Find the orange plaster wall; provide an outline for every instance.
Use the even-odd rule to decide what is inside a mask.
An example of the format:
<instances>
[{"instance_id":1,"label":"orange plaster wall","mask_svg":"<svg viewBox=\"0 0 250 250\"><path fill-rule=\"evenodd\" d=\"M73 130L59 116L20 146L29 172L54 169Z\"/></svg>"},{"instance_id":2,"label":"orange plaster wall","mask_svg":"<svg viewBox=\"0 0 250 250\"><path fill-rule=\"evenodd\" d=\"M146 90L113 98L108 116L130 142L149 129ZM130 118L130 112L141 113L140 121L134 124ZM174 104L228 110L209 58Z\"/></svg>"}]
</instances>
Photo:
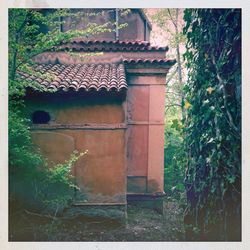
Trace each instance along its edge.
<instances>
[{"instance_id":1,"label":"orange plaster wall","mask_svg":"<svg viewBox=\"0 0 250 250\"><path fill-rule=\"evenodd\" d=\"M99 130L93 131L87 130L81 133L81 138L78 138L76 143L78 149L87 149L88 151L87 155L82 158L83 159L76 164L76 173L77 179L83 189L88 186L90 192L96 195L100 194L108 196L114 196L117 194L123 194L126 192L125 181L126 173L125 164L125 156L124 152L125 144L125 132L122 130L107 130L103 131Z\"/></svg>"},{"instance_id":2,"label":"orange plaster wall","mask_svg":"<svg viewBox=\"0 0 250 250\"><path fill-rule=\"evenodd\" d=\"M151 125L149 125L149 133L148 146L149 144L148 153L149 151L148 158L148 192L164 192L163 186L164 166L164 118L165 90L165 86L157 85L150 85L150 91L149 122Z\"/></svg>"},{"instance_id":3,"label":"orange plaster wall","mask_svg":"<svg viewBox=\"0 0 250 250\"><path fill-rule=\"evenodd\" d=\"M149 150L148 161L148 192L162 192L164 191L163 187L164 167L164 126L160 125L151 125L153 126L149 126L149 147L148 152Z\"/></svg>"},{"instance_id":4,"label":"orange plaster wall","mask_svg":"<svg viewBox=\"0 0 250 250\"><path fill-rule=\"evenodd\" d=\"M102 25L108 22L115 22L115 15L114 10L110 13L111 9L107 9L107 10L104 15L94 15L87 17L85 16L80 20L73 17L64 18L65 23L62 25L62 29L64 32L70 30L78 29L79 30L86 30L88 24L91 23L95 23L99 25ZM114 40L115 38L115 32L108 32L102 33L101 31L101 33L94 35L91 36L91 39L101 39ZM96 14L104 10L102 9L85 9L85 14ZM79 11L82 9L74 9L70 11ZM111 24L110 23L108 28L112 28ZM74 25L72 25L72 22L74 22Z\"/></svg>"},{"instance_id":5,"label":"orange plaster wall","mask_svg":"<svg viewBox=\"0 0 250 250\"><path fill-rule=\"evenodd\" d=\"M32 134L33 142L38 146L45 157L48 158L51 164L63 163L64 161L69 159L71 153L75 150L82 152L88 150L87 154L80 158L76 163L74 167L73 172L77 179L77 184L81 189L82 193L87 194L87 202L125 202L125 192L126 194L125 155L124 151L125 145L125 130L86 130L82 131L66 130L61 130L59 131L33 131Z\"/></svg>"},{"instance_id":6,"label":"orange plaster wall","mask_svg":"<svg viewBox=\"0 0 250 250\"><path fill-rule=\"evenodd\" d=\"M127 15L128 16L122 17L120 17L120 23L126 23L127 25L128 26L120 30L119 37L120 40L144 40L144 23L139 14L139 13L132 12Z\"/></svg>"},{"instance_id":7,"label":"orange plaster wall","mask_svg":"<svg viewBox=\"0 0 250 250\"><path fill-rule=\"evenodd\" d=\"M127 163L128 167L128 175L131 176L147 176L147 171L148 149L148 126L146 125L132 125L128 127L128 141L127 145L128 157Z\"/></svg>"},{"instance_id":8,"label":"orange plaster wall","mask_svg":"<svg viewBox=\"0 0 250 250\"><path fill-rule=\"evenodd\" d=\"M119 30L119 40L144 40L144 23L140 15L137 11L132 11L124 16L119 15L119 24L127 24L127 26ZM103 11L105 11L105 15L93 15L80 21L74 19L70 17L65 20L66 21L63 25L63 32L72 29L86 30L88 23L95 23L99 25L102 25L108 22L115 23L116 20L115 15L115 9L106 9L106 11L104 9L86 9L85 12L92 13L97 13ZM115 31L110 32L102 32L97 34L91 35L90 39L94 40L96 39L103 40L115 40L116 36ZM107 28L114 29L114 25L109 24ZM74 25L70 25L73 20L76 24Z\"/></svg>"},{"instance_id":9,"label":"orange plaster wall","mask_svg":"<svg viewBox=\"0 0 250 250\"><path fill-rule=\"evenodd\" d=\"M110 124L115 123L119 123L124 121L124 112L120 105L110 105L106 104L108 105L96 105L92 106L88 105L88 106L65 107L64 109L56 110L55 109L54 114L58 123L69 124L95 123L105 123Z\"/></svg>"},{"instance_id":10,"label":"orange plaster wall","mask_svg":"<svg viewBox=\"0 0 250 250\"><path fill-rule=\"evenodd\" d=\"M150 97L149 104L150 102L149 109L149 121L152 122L157 122L163 124L164 122L164 118L165 100L165 86L163 85L151 85L150 88Z\"/></svg>"},{"instance_id":11,"label":"orange plaster wall","mask_svg":"<svg viewBox=\"0 0 250 250\"><path fill-rule=\"evenodd\" d=\"M142 75L136 75L132 74L128 76L128 81L133 84L146 85L165 85L166 79L166 74L148 75L146 76Z\"/></svg>"},{"instance_id":12,"label":"orange plaster wall","mask_svg":"<svg viewBox=\"0 0 250 250\"><path fill-rule=\"evenodd\" d=\"M35 131L37 130L31 132L33 142L36 146L37 145L42 154L47 158L49 166L54 166L57 164L62 163L69 159L71 154L75 149L75 141L74 137L65 134L60 131L50 132L52 131Z\"/></svg>"},{"instance_id":13,"label":"orange plaster wall","mask_svg":"<svg viewBox=\"0 0 250 250\"><path fill-rule=\"evenodd\" d=\"M163 192L164 160L164 117L165 95L165 74L161 74L153 76L149 74L142 75L132 74L129 77L128 108L128 120L129 124L128 131L128 176L129 180L128 185L128 190L132 189L135 193L138 186L138 192L146 188L148 193ZM146 187L142 187L143 183L138 181L143 176L147 177L147 182Z\"/></svg>"},{"instance_id":14,"label":"orange plaster wall","mask_svg":"<svg viewBox=\"0 0 250 250\"><path fill-rule=\"evenodd\" d=\"M83 200L81 193L84 193L84 202L96 203L115 202L126 203L126 174L125 145L125 129L85 129L48 129L44 130L38 128L32 130L32 137L33 141L41 151L44 156L49 159L50 166L61 163L69 159L71 153L75 150L82 152L88 151L89 152L77 161L72 171L76 177L77 183L80 188L81 192L77 192L77 201L82 202ZM39 103L29 103L27 107L28 113L33 110L39 109L51 112L53 117L53 124L59 123L64 124L69 124L100 123L98 124L107 123L124 122L124 113L122 105L114 104L110 104L90 106L79 107L72 104L66 107L62 104L57 106L46 102L45 104Z\"/></svg>"},{"instance_id":15,"label":"orange plaster wall","mask_svg":"<svg viewBox=\"0 0 250 250\"><path fill-rule=\"evenodd\" d=\"M125 121L125 113L121 103L105 103L101 104L95 103L87 103L86 101L73 98L66 101L62 99L58 101L36 100L38 101L27 101L25 111L27 116L30 117L34 111L43 110L50 113L51 119L50 123L67 124L75 124L73 125L88 123L105 123L109 124L116 123L121 123Z\"/></svg>"},{"instance_id":16,"label":"orange plaster wall","mask_svg":"<svg viewBox=\"0 0 250 250\"><path fill-rule=\"evenodd\" d=\"M128 92L128 120L131 121L148 121L149 111L149 86L130 86Z\"/></svg>"}]
</instances>

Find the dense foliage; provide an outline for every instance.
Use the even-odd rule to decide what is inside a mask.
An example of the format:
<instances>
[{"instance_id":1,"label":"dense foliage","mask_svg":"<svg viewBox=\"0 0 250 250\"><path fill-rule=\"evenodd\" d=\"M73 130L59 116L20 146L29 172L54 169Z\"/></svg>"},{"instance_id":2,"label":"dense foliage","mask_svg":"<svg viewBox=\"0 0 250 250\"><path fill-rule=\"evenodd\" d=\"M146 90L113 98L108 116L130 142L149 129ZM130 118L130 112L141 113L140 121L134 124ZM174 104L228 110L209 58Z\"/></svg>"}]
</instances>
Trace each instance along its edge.
<instances>
[{"instance_id":1,"label":"dense foliage","mask_svg":"<svg viewBox=\"0 0 250 250\"><path fill-rule=\"evenodd\" d=\"M167 116L168 121L166 122L165 129L165 137L164 160L164 190L168 196L172 200L177 198L178 202L184 204L185 202L185 190L183 181L184 179L186 161L184 148L183 147L183 137L182 128L183 126L180 120L180 118L178 115L174 120L174 115L170 116L170 114L168 111Z\"/></svg>"},{"instance_id":2,"label":"dense foliage","mask_svg":"<svg viewBox=\"0 0 250 250\"><path fill-rule=\"evenodd\" d=\"M184 18L186 22L185 32L187 36L187 50L185 57L189 71L188 81L185 87L188 110L184 128L186 150L188 154L188 163L185 181L188 205L185 216L187 239L194 240L241 240L241 234L241 11L237 9L186 9Z\"/></svg>"}]
</instances>

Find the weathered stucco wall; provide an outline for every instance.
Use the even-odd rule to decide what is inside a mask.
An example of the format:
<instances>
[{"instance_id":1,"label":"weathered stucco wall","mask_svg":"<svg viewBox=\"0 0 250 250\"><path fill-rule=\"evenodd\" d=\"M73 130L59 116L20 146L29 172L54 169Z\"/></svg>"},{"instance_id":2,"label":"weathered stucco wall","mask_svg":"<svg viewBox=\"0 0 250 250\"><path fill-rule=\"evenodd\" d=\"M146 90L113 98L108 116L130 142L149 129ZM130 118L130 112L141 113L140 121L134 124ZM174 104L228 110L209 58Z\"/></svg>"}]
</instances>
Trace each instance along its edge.
<instances>
[{"instance_id":1,"label":"weathered stucco wall","mask_svg":"<svg viewBox=\"0 0 250 250\"><path fill-rule=\"evenodd\" d=\"M65 19L65 23L62 26L62 31L68 31L69 29L73 29L86 30L88 23L95 23L99 25L102 25L109 22L114 24L107 27L114 30L114 25L116 21L115 13L115 9L85 9L85 13L92 14L86 17L81 19L83 20L78 20L74 19L74 20L70 17ZM123 28L119 30L119 40L144 40L144 21L138 11L132 9L127 15L123 15L119 14L119 24L127 24L127 27ZM91 35L91 39L108 40L115 40L116 36L115 31L111 31L113 32L108 32ZM81 9L75 9L72 11L78 11ZM149 30L147 35L149 41ZM73 21L75 25L71 25Z\"/></svg>"},{"instance_id":2,"label":"weathered stucco wall","mask_svg":"<svg viewBox=\"0 0 250 250\"><path fill-rule=\"evenodd\" d=\"M128 140L127 147L128 157L127 164L128 172L128 176L147 176L148 153L148 126L146 125L129 125L128 128Z\"/></svg>"},{"instance_id":3,"label":"weathered stucco wall","mask_svg":"<svg viewBox=\"0 0 250 250\"><path fill-rule=\"evenodd\" d=\"M127 40L125 39L132 40L145 40L144 37L144 28L145 30L144 24L144 20L143 20L138 12L133 11L123 17L120 17L120 23L126 23L127 25L128 26L124 28L119 31L119 40ZM147 39L149 42L149 34L148 32L146 41Z\"/></svg>"},{"instance_id":4,"label":"weathered stucco wall","mask_svg":"<svg viewBox=\"0 0 250 250\"><path fill-rule=\"evenodd\" d=\"M127 130L128 142L128 192L133 193L150 193L163 192L164 150L164 116L165 94L165 74L155 74L155 75L144 73L146 74L130 74L128 78L129 88L127 100L128 100L128 132Z\"/></svg>"},{"instance_id":5,"label":"weathered stucco wall","mask_svg":"<svg viewBox=\"0 0 250 250\"><path fill-rule=\"evenodd\" d=\"M115 21L115 10L113 9L105 9L107 10L99 9L85 9L84 12L85 13L84 17L80 19L72 18L73 17L64 18L64 22L65 22L62 26L62 31L65 32L69 30L75 29L80 30L86 30L87 27L89 23L95 23L99 25L102 25L109 22L114 23ZM115 38L115 32L104 32L106 33L94 34L96 35L91 35L91 39L101 39L114 40ZM78 12L83 10L81 9L72 9L71 11L75 12L78 11ZM111 24L107 27L111 29L113 28ZM100 14L103 12L104 10L104 14ZM74 25L71 24L74 23Z\"/></svg>"},{"instance_id":6,"label":"weathered stucco wall","mask_svg":"<svg viewBox=\"0 0 250 250\"><path fill-rule=\"evenodd\" d=\"M85 130L80 136L77 141L77 148L84 148L88 150L86 157L83 157L76 165L76 175L82 189L89 188L89 192L92 194L90 198L91 201L122 202L126 200L125 193L126 195L125 177L126 179L125 170L125 131L123 130L99 130L93 131Z\"/></svg>"},{"instance_id":7,"label":"weathered stucco wall","mask_svg":"<svg viewBox=\"0 0 250 250\"><path fill-rule=\"evenodd\" d=\"M93 101L81 99L74 97L60 102L46 98L39 98L27 100L26 114L30 115L37 110L44 110L48 112L52 115L53 119L49 124L40 124L32 126L32 137L34 142L41 150L44 156L48 158L51 166L69 159L70 154L75 150L82 152L88 151L88 153L77 161L72 171L76 178L77 183L81 191L78 191L75 198L77 202L102 203L126 203L126 188L125 129L124 122L125 116L122 101L115 101L101 100L103 99Z\"/></svg>"},{"instance_id":8,"label":"weathered stucco wall","mask_svg":"<svg viewBox=\"0 0 250 250\"><path fill-rule=\"evenodd\" d=\"M39 149L43 155L47 158L49 166L55 166L55 164L63 163L64 162L69 159L72 152L76 149L75 144L75 140L73 137L61 132L61 131L52 131L37 130L33 130L31 134L32 134L32 138L33 142Z\"/></svg>"},{"instance_id":9,"label":"weathered stucco wall","mask_svg":"<svg viewBox=\"0 0 250 250\"><path fill-rule=\"evenodd\" d=\"M77 131L73 130L63 130L33 130L32 135L34 143L41 149L44 156L48 158L52 165L63 162L68 159L73 150L77 150L80 152L84 152L88 150L87 154L77 161L72 172L76 177L77 183L83 194L79 191L77 194L76 200L80 202L84 201L91 202L125 202L126 187L125 184L125 157L124 153L125 143L125 130L81 130Z\"/></svg>"},{"instance_id":10,"label":"weathered stucco wall","mask_svg":"<svg viewBox=\"0 0 250 250\"><path fill-rule=\"evenodd\" d=\"M26 100L27 106L25 110L26 116L31 117L32 113L37 110L43 110L50 113L51 119L50 124L56 123L59 124L73 124L96 123L105 123L109 124L116 123L121 123L125 121L125 114L122 106L124 101L110 98L110 101L107 96L103 99L99 97L86 98L85 96L81 97L77 97L68 95L68 96L45 97L41 96L32 98Z\"/></svg>"}]
</instances>

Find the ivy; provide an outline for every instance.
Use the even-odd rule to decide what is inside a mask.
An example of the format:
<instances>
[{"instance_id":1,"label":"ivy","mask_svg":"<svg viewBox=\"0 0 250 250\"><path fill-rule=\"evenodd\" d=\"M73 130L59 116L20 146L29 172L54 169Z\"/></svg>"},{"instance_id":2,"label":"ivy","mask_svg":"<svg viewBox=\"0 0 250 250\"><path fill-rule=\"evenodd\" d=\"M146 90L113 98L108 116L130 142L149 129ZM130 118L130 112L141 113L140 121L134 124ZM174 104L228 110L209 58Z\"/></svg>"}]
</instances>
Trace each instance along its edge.
<instances>
[{"instance_id":1,"label":"ivy","mask_svg":"<svg viewBox=\"0 0 250 250\"><path fill-rule=\"evenodd\" d=\"M185 213L184 221L186 225L187 240L240 240L241 236L241 11L237 9L186 9L184 17L186 24L184 31L187 37L187 51L184 56L188 70L188 80L184 90L188 106L184 129L185 137L184 143L188 154L188 161L185 182L188 203Z\"/></svg>"}]
</instances>

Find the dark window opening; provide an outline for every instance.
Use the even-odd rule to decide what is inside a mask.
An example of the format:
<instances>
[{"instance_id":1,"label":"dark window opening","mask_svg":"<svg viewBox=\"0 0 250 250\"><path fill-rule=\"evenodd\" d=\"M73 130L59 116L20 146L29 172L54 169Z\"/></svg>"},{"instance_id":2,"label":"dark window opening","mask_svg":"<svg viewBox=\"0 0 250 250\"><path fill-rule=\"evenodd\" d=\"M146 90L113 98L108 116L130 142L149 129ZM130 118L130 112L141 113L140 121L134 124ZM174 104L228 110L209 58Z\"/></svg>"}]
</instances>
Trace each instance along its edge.
<instances>
[{"instance_id":1,"label":"dark window opening","mask_svg":"<svg viewBox=\"0 0 250 250\"><path fill-rule=\"evenodd\" d=\"M47 124L50 120L51 119L49 113L44 111L35 111L32 115L32 120L33 124Z\"/></svg>"}]
</instances>

